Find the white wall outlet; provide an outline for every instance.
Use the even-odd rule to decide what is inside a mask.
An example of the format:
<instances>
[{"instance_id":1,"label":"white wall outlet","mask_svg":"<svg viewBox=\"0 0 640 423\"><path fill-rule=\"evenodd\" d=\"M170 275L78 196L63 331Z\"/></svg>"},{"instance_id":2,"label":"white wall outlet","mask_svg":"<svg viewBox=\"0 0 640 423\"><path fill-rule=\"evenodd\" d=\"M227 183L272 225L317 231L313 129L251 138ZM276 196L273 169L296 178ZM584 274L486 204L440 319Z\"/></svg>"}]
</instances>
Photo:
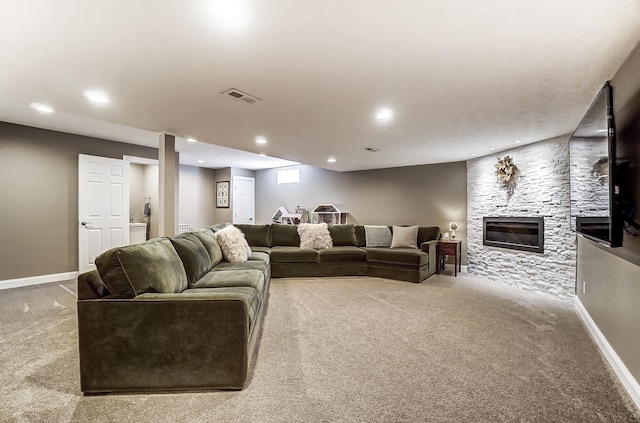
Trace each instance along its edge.
<instances>
[{"instance_id":1,"label":"white wall outlet","mask_svg":"<svg viewBox=\"0 0 640 423\"><path fill-rule=\"evenodd\" d=\"M582 284L582 291L583 295L586 295L586 281L583 281Z\"/></svg>"}]
</instances>

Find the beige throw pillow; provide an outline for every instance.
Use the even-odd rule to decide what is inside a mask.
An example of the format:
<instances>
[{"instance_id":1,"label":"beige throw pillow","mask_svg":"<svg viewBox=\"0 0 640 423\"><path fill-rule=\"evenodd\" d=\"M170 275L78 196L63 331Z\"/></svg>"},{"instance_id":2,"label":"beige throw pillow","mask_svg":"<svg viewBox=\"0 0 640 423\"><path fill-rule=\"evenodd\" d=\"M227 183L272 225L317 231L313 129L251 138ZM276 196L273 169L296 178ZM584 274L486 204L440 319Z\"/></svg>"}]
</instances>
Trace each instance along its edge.
<instances>
[{"instance_id":1,"label":"beige throw pillow","mask_svg":"<svg viewBox=\"0 0 640 423\"><path fill-rule=\"evenodd\" d=\"M418 249L417 240L419 225L405 227L397 226L393 226L392 231L393 232L391 244L391 248L411 248Z\"/></svg>"},{"instance_id":2,"label":"beige throw pillow","mask_svg":"<svg viewBox=\"0 0 640 423\"><path fill-rule=\"evenodd\" d=\"M247 261L249 256L251 255L251 250L247 242L243 233L239 229L232 225L230 225L216 232L215 233L216 240L220 246L225 261L232 262L234 263Z\"/></svg>"},{"instance_id":3,"label":"beige throw pillow","mask_svg":"<svg viewBox=\"0 0 640 423\"><path fill-rule=\"evenodd\" d=\"M324 249L333 247L332 239L328 227L327 223L311 224L307 223L303 223L298 226L297 230L300 238L300 248L307 249Z\"/></svg>"}]
</instances>

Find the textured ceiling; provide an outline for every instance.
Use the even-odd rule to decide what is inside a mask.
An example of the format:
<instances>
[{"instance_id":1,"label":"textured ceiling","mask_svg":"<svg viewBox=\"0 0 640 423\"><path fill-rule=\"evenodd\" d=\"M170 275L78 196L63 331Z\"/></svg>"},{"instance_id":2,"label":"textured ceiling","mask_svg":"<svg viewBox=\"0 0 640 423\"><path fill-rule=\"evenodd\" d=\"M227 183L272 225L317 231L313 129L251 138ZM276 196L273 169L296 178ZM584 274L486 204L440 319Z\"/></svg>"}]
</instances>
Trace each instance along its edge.
<instances>
[{"instance_id":1,"label":"textured ceiling","mask_svg":"<svg viewBox=\"0 0 640 423\"><path fill-rule=\"evenodd\" d=\"M466 160L470 154L483 155L510 148L517 139L526 144L572 132L605 81L611 78L640 38L640 2L636 0L450 1L403 0L388 2L366 0L306 2L291 0L236 1L244 8L244 19L235 22L223 21L212 12L215 1L186 1L116 0L93 2L82 0L22 0L18 2L2 1L0 50L0 120L96 136L145 145L156 145L157 133L165 131L217 145L343 171ZM82 93L88 89L105 90L113 103L99 107L88 103ZM233 100L219 94L233 87L262 99L254 104ZM384 124L376 121L373 114L379 107L393 108L394 117ZM180 142L184 155L193 160L206 149ZM46 116L29 108L31 102L47 103L57 111ZM270 141L261 147L254 142L255 136L264 136ZM228 149L211 154L221 159ZM365 147L379 148L379 153L366 152ZM332 155L337 161L331 165L325 160Z\"/></svg>"}]
</instances>

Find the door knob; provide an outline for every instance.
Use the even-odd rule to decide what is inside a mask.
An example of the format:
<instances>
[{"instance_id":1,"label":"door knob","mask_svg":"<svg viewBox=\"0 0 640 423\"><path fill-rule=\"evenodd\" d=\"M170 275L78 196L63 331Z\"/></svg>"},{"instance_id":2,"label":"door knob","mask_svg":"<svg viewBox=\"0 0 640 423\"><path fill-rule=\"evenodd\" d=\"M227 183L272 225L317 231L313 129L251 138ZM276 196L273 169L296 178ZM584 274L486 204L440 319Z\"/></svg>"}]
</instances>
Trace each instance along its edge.
<instances>
[{"instance_id":1,"label":"door knob","mask_svg":"<svg viewBox=\"0 0 640 423\"><path fill-rule=\"evenodd\" d=\"M92 223L90 222L82 221L81 224L83 226L91 225Z\"/></svg>"}]
</instances>

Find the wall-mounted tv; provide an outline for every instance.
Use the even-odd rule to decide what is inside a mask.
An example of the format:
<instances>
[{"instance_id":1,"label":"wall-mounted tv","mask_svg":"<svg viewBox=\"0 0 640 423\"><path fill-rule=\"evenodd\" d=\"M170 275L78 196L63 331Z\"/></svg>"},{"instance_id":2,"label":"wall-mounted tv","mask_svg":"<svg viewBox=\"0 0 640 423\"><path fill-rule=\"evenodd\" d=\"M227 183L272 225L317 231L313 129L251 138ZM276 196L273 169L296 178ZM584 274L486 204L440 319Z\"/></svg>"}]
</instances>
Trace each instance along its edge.
<instances>
[{"instance_id":1,"label":"wall-mounted tv","mask_svg":"<svg viewBox=\"0 0 640 423\"><path fill-rule=\"evenodd\" d=\"M569 140L570 162L571 228L586 237L612 247L620 247L622 243L622 223L619 211L619 190L615 159L616 155L616 133L614 124L612 91L610 83L606 82L599 92Z\"/></svg>"},{"instance_id":2,"label":"wall-mounted tv","mask_svg":"<svg viewBox=\"0 0 640 423\"><path fill-rule=\"evenodd\" d=\"M611 81L613 96L613 110L616 122L616 153L615 157L617 184L619 188L619 213L621 225L622 248L614 250L616 254L640 266L640 118L640 55L640 44L638 44Z\"/></svg>"}]
</instances>

